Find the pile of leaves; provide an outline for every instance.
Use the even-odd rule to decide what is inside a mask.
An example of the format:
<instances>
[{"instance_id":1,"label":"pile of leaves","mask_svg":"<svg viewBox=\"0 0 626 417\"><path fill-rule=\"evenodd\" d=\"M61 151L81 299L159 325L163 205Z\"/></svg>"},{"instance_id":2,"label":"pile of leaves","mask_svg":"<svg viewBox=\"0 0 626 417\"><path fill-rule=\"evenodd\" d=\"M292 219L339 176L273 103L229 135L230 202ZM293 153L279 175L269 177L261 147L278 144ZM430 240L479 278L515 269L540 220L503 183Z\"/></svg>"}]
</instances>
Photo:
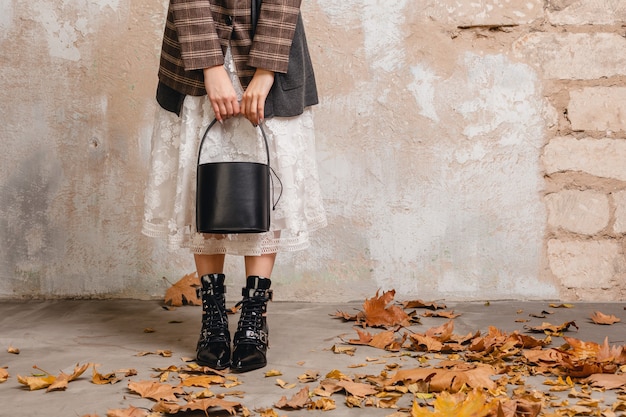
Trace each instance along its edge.
<instances>
[{"instance_id":1,"label":"pile of leaves","mask_svg":"<svg viewBox=\"0 0 626 417\"><path fill-rule=\"evenodd\" d=\"M601 344L570 337L564 334L579 327L572 321L556 325L548 323L507 333L494 327L461 335L455 333L455 318L461 314L446 310L445 304L417 300L396 303L393 289L365 300L360 310L353 314L339 311L329 316L354 326L354 337L340 337L329 350L329 354L354 355L357 349L367 346L370 352L381 352L379 357L367 357L364 363L348 366L344 369L311 370L299 375L297 383L289 383L277 378L275 384L284 390L297 389L293 395L278 395L271 408L250 410L245 405L245 392L236 388L243 383L235 376L184 360L183 365L154 369L150 379L136 380L137 370L127 368L102 375L94 364L77 364L72 373L54 375L37 367L32 376L17 376L17 381L30 390L63 391L71 382L79 380L87 369L92 368L91 383L96 384L115 384L127 378L128 393L152 401L152 408L132 407L108 410L106 417L133 417L187 415L191 411L200 411L207 415L220 409L232 415L274 417L291 410L334 411L338 401L351 408L368 408L389 409L388 417L488 417L626 416L626 346L610 346L607 338ZM166 305L197 304L195 289L199 284L197 277L190 273L171 287L166 295ZM590 319L600 325L611 325L620 321L617 317L595 312ZM593 397L593 393L614 390L617 400L608 405ZM446 321L440 325L421 330L421 317L437 317ZM532 389L524 380L538 376L543 376L546 389ZM384 366L377 374L353 373L356 368L365 368L375 364ZM281 370L265 371L265 378L282 376ZM0 368L0 384L10 377L5 368ZM553 339L562 337L563 343L555 347ZM153 352L168 358L170 351ZM551 305L556 308L573 308L571 305Z\"/></svg>"}]
</instances>

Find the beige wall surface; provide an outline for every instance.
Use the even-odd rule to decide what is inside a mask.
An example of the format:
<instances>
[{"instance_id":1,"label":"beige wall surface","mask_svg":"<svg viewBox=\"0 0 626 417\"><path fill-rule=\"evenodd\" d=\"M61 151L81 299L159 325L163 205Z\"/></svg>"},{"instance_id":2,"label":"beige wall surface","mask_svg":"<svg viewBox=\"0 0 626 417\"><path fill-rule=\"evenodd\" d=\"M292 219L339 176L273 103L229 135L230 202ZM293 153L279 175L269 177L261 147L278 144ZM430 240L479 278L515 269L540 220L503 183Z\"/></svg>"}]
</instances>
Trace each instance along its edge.
<instances>
[{"instance_id":1,"label":"beige wall surface","mask_svg":"<svg viewBox=\"0 0 626 417\"><path fill-rule=\"evenodd\" d=\"M302 6L321 99L315 110L319 169L330 226L316 234L308 251L280 255L273 279L277 300L344 301L370 297L378 289L396 289L401 298L463 300L516 299L622 300L626 294L624 240L626 225L626 0L485 0L481 1L433 0L304 0ZM167 0L6 0L0 3L0 132L3 142L0 163L0 298L61 297L159 298L168 285L193 269L192 257L186 252L174 253L140 234L143 199L155 106L156 74ZM232 297L244 281L240 259L232 258L227 265Z\"/></svg>"}]
</instances>

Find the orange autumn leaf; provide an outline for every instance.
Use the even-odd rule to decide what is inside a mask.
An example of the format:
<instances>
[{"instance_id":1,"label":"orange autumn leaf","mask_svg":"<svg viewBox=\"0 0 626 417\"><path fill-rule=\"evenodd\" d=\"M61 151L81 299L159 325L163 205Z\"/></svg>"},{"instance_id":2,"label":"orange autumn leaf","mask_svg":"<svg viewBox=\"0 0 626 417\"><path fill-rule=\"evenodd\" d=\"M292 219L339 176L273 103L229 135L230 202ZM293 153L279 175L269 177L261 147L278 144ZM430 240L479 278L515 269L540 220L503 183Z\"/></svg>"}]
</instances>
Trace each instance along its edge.
<instances>
[{"instance_id":1,"label":"orange autumn leaf","mask_svg":"<svg viewBox=\"0 0 626 417\"><path fill-rule=\"evenodd\" d=\"M495 382L491 379L496 373L492 367L487 365L480 365L472 368L458 369L438 369L416 368L397 371L391 378L389 382L392 385L400 381L412 383L422 381L427 383L431 392L441 392L443 391L456 392L465 386L472 388L479 388L494 389L496 386Z\"/></svg>"},{"instance_id":2,"label":"orange autumn leaf","mask_svg":"<svg viewBox=\"0 0 626 417\"><path fill-rule=\"evenodd\" d=\"M180 407L180 411L191 411L195 410L204 411L208 415L207 411L211 408L217 407L221 408L229 413L229 414L234 415L237 409L241 407L241 403L237 402L229 401L218 398L204 398L202 399L195 399L190 401L184 405Z\"/></svg>"},{"instance_id":3,"label":"orange autumn leaf","mask_svg":"<svg viewBox=\"0 0 626 417\"><path fill-rule=\"evenodd\" d=\"M26 377L18 375L17 378L18 382L24 385L27 385L31 391L33 390L37 390L49 387L56 379L56 377L52 375L36 376L32 376Z\"/></svg>"},{"instance_id":4,"label":"orange autumn leaf","mask_svg":"<svg viewBox=\"0 0 626 417\"><path fill-rule=\"evenodd\" d=\"M482 417L494 415L497 410L498 404L497 400L488 400L480 390L474 390L466 394L452 394L447 392L443 392L433 401L434 410L432 411L425 407L421 407L414 401L411 411L411 417Z\"/></svg>"},{"instance_id":5,"label":"orange autumn leaf","mask_svg":"<svg viewBox=\"0 0 626 417\"><path fill-rule=\"evenodd\" d=\"M274 405L276 408L283 409L291 409L296 410L306 408L310 401L309 394L309 390L307 386L305 386L289 400L284 396Z\"/></svg>"},{"instance_id":6,"label":"orange autumn leaf","mask_svg":"<svg viewBox=\"0 0 626 417\"><path fill-rule=\"evenodd\" d=\"M0 368L0 383L7 381L9 374L6 368Z\"/></svg>"},{"instance_id":7,"label":"orange autumn leaf","mask_svg":"<svg viewBox=\"0 0 626 417\"><path fill-rule=\"evenodd\" d=\"M375 296L370 299L366 299L363 306L365 315L365 325L373 327L410 326L411 322L409 315L400 307L393 305L388 305L393 301L395 294L395 290L390 290L379 296L379 291L377 291Z\"/></svg>"},{"instance_id":8,"label":"orange autumn leaf","mask_svg":"<svg viewBox=\"0 0 626 417\"><path fill-rule=\"evenodd\" d=\"M596 324L607 325L611 325L621 321L622 320L618 318L614 315L606 315L599 311L595 311L591 316L591 320Z\"/></svg>"},{"instance_id":9,"label":"orange autumn leaf","mask_svg":"<svg viewBox=\"0 0 626 417\"><path fill-rule=\"evenodd\" d=\"M183 389L179 387L175 387L171 385L152 381L146 381L134 382L130 381L128 385L129 390L138 394L144 398L149 398L158 401L162 400L167 401L177 401L176 394L181 395L184 393Z\"/></svg>"},{"instance_id":10,"label":"orange autumn leaf","mask_svg":"<svg viewBox=\"0 0 626 417\"><path fill-rule=\"evenodd\" d=\"M190 376L184 375L186 376L181 376L181 385L190 387L194 386L207 388L213 384L221 384L225 383L225 378L221 376L217 375L200 375Z\"/></svg>"},{"instance_id":11,"label":"orange autumn leaf","mask_svg":"<svg viewBox=\"0 0 626 417\"><path fill-rule=\"evenodd\" d=\"M125 409L111 409L107 411L106 417L146 417L150 414L147 410L134 407L130 406L129 408Z\"/></svg>"},{"instance_id":12,"label":"orange autumn leaf","mask_svg":"<svg viewBox=\"0 0 626 417\"><path fill-rule=\"evenodd\" d=\"M593 374L581 381L588 384L593 387L601 388L606 389L615 389L623 387L626 387L626 374Z\"/></svg>"},{"instance_id":13,"label":"orange autumn leaf","mask_svg":"<svg viewBox=\"0 0 626 417\"><path fill-rule=\"evenodd\" d=\"M359 345L365 345L373 347L380 349L385 349L395 343L395 332L390 330L381 332L374 335L366 331L362 331L359 329L355 329L359 335L359 339L352 339L348 340L348 344Z\"/></svg>"},{"instance_id":14,"label":"orange autumn leaf","mask_svg":"<svg viewBox=\"0 0 626 417\"><path fill-rule=\"evenodd\" d=\"M200 280L195 272L186 275L170 287L165 294L165 303L174 306L181 306L185 303L191 305L201 305L201 302L197 295L196 289L200 286Z\"/></svg>"},{"instance_id":15,"label":"orange autumn leaf","mask_svg":"<svg viewBox=\"0 0 626 417\"><path fill-rule=\"evenodd\" d=\"M532 332L550 334L558 335L564 333L562 332L568 331L570 327L575 327L578 331L578 327L574 321L570 321L564 323L560 325L553 325L549 323L545 322L540 326L524 326L528 331Z\"/></svg>"},{"instance_id":16,"label":"orange autumn leaf","mask_svg":"<svg viewBox=\"0 0 626 417\"><path fill-rule=\"evenodd\" d=\"M417 300L406 301L402 303L404 308L406 309L411 308L425 308L434 310L441 309L445 309L447 305L443 304L438 304L435 302L425 302L419 299Z\"/></svg>"}]
</instances>

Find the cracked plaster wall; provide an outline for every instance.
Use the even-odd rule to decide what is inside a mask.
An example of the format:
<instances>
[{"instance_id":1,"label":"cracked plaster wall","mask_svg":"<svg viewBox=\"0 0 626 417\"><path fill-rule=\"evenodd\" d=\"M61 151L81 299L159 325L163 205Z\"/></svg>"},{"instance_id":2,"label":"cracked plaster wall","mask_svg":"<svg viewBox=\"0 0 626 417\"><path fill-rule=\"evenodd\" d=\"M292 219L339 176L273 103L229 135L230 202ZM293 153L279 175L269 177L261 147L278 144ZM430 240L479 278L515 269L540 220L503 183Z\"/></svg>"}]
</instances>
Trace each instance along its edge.
<instances>
[{"instance_id":1,"label":"cracked plaster wall","mask_svg":"<svg viewBox=\"0 0 626 417\"><path fill-rule=\"evenodd\" d=\"M585 298L585 274L596 265L581 258L580 241L598 241L599 252L610 253L600 267L605 285L592 285L591 299L618 299L625 286L619 278L622 271L621 228L606 238L601 231L626 222L619 205L624 184L620 177L599 179L591 173L581 178L579 165L564 168L543 154L548 144L558 157L570 152L551 140L603 136L597 125L581 116L575 132L566 116L571 90L591 87L620 63L619 59L567 63L568 73L558 71L557 51L546 40L551 36L574 50L579 41L562 35L583 36L589 52L610 41L597 36L623 36L625 1L594 1L486 0L478 2L447 1L304 0L302 5L322 101L315 111L319 167L330 227L315 235L309 251L280 255L274 276L277 300L342 301L369 298L378 288L397 290L401 298L472 299L520 299ZM186 252L172 254L139 233L154 109L154 91L166 1L93 0L31 1L10 0L0 3L0 90L2 147L0 170L0 297L160 297L167 285L193 269L191 258ZM594 210L608 208L606 228L596 226L592 235L562 228L569 223L558 216L571 216L570 191L576 186L595 191L582 197L612 194L605 204L588 205ZM227 263L232 296L243 283L243 273L238 258ZM608 75L623 87L623 69ZM594 78L581 82L578 73L591 73ZM611 295L598 291L608 287L618 289ZM590 165L603 166L602 154Z\"/></svg>"}]
</instances>

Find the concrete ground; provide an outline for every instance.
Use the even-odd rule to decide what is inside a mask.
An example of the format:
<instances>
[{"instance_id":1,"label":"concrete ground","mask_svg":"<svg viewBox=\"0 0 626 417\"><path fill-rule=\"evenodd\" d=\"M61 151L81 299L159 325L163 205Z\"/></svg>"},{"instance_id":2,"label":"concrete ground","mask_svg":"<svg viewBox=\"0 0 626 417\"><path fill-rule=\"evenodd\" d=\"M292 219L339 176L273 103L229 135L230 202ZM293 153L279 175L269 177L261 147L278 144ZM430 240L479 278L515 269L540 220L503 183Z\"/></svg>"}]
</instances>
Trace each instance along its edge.
<instances>
[{"instance_id":1,"label":"concrete ground","mask_svg":"<svg viewBox=\"0 0 626 417\"><path fill-rule=\"evenodd\" d=\"M126 408L130 406L150 408L155 403L128 391L128 381L155 380L156 368L185 365L181 358L193 357L200 324L201 307L187 306L167 311L157 301L111 300L107 301L81 300L77 301L0 301L0 368L6 367L10 375L7 381L0 384L0 416L30 416L66 417L90 415L107 416L107 410ZM268 354L269 364L265 369L236 375L242 384L231 388L210 387L215 394L239 391L239 396L226 395L226 399L239 402L252 411L270 408L284 395L290 398L305 385L297 377L309 370L317 370L322 377L335 368L348 375L363 374L378 375L386 364L373 362L365 367L352 369L350 365L366 363L366 359L378 358L389 363L394 362L405 368L419 366L414 356L388 357L388 352L359 345L354 356L330 352L333 345L341 345L341 338L356 338L352 323L329 317L339 310L354 313L360 308L362 303L349 303L340 305L275 302L269 305L268 317L271 347ZM547 302L502 301L448 304L448 309L461 314L455 321L455 334L465 334L479 330L483 332L494 326L505 332L524 331L524 325L537 326L546 321L556 325L573 320L580 328L567 334L585 341L602 342L607 336L611 345L626 345L626 333L623 322L608 327L594 324L588 319L592 312L597 310L626 319L623 303L599 304L575 303L573 308L551 308ZM17 375L26 376L36 372L33 365L56 375L61 370L71 374L75 364L99 363L98 371L103 374L130 368L137 370L137 375L126 377L119 373L122 380L116 384L96 385L91 382L91 368L64 391L30 391L18 383ZM276 410L278 415L298 416L336 415L341 416L388 416L397 410L372 408L347 408L342 394L335 394L337 409L329 412L300 410L294 411ZM421 323L410 328L417 333L445 323L447 319L422 317ZM539 390L548 390L542 383L546 377L528 377L525 383ZM155 352L159 350L172 350L171 358L153 354L138 356L139 352ZM277 377L296 387L284 389L276 384ZM271 369L279 370L283 375L266 377L265 372ZM601 395L608 402L614 395L607 391ZM556 336L551 345L558 346L564 342ZM551 312L544 318L531 317L545 311ZM19 354L7 352L9 347L19 348ZM236 327L236 316L231 318L231 328ZM319 383L308 384L312 391ZM518 322L520 318L531 320L526 323ZM177 383L173 375L168 382ZM211 411L209 415L226 415ZM418 310L419 315L428 310Z\"/></svg>"}]
</instances>

